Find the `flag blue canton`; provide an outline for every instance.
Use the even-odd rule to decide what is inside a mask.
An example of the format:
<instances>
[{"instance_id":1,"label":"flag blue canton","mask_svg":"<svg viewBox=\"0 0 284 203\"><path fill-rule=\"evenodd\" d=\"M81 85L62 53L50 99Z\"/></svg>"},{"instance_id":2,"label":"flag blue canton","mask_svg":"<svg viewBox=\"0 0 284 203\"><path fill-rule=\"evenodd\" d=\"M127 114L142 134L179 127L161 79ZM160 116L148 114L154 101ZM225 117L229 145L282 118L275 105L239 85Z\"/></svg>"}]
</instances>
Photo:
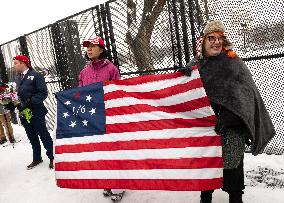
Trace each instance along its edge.
<instances>
[{"instance_id":1,"label":"flag blue canton","mask_svg":"<svg viewBox=\"0 0 284 203\"><path fill-rule=\"evenodd\" d=\"M104 99L104 92L102 83L96 83L84 87L80 87L60 92L56 94L57 100L57 126L56 135L57 139L76 137L90 136L95 135L101 135L105 133L106 119Z\"/></svg>"}]
</instances>

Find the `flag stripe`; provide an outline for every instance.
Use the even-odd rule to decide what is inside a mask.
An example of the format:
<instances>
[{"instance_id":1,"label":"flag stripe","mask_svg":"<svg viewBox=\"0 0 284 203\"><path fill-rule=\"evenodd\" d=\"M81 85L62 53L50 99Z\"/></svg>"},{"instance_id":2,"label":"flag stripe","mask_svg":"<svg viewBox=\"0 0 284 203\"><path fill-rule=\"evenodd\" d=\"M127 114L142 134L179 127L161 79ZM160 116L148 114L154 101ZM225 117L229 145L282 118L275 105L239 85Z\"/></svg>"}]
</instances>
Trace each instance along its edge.
<instances>
[{"instance_id":1,"label":"flag stripe","mask_svg":"<svg viewBox=\"0 0 284 203\"><path fill-rule=\"evenodd\" d=\"M141 104L146 104L154 106L171 106L179 104L204 97L206 96L206 94L203 88L198 88L196 89L190 90L186 92L178 94L158 100L144 99L139 99L141 100L131 97L127 97L105 101L105 106L106 110L110 108L116 107L120 107L132 105Z\"/></svg>"},{"instance_id":2,"label":"flag stripe","mask_svg":"<svg viewBox=\"0 0 284 203\"><path fill-rule=\"evenodd\" d=\"M106 134L105 136L91 136L77 137L61 139L57 139L56 141L56 145L58 146L62 145L85 144L91 143L108 142L126 141L135 140L140 139L138 140L159 139L177 138L192 137L216 136L216 134L213 128L211 127L194 127L192 128L181 128L171 129L155 130L131 132Z\"/></svg>"},{"instance_id":3,"label":"flag stripe","mask_svg":"<svg viewBox=\"0 0 284 203\"><path fill-rule=\"evenodd\" d=\"M104 84L104 93L106 94L119 90L123 90L130 93L133 92L148 92L160 90L166 88L173 87L173 86L186 83L192 80L199 79L200 77L199 73L198 71L194 71L191 77L183 76L176 78L172 79L152 81L146 80L142 83L137 85L134 84L130 85L120 85L119 82L121 81L114 81L116 82L110 81ZM186 87L190 88L190 85Z\"/></svg>"},{"instance_id":4,"label":"flag stripe","mask_svg":"<svg viewBox=\"0 0 284 203\"><path fill-rule=\"evenodd\" d=\"M153 159L173 159L178 157L181 158L189 158L212 157L221 157L222 155L221 150L222 146L210 146L206 147L192 147L178 148L156 149L151 149L129 150L107 151L84 152L80 153L71 153L57 154L55 161L57 163L61 162L94 161L110 159L113 160L130 160Z\"/></svg>"},{"instance_id":5,"label":"flag stripe","mask_svg":"<svg viewBox=\"0 0 284 203\"><path fill-rule=\"evenodd\" d=\"M106 124L116 124L129 123L129 121L134 122L153 121L157 120L161 120L161 118L166 119L191 119L207 117L213 115L215 115L213 111L209 108L208 107L205 107L191 111L183 112L172 113L160 112L162 111L146 112L140 113L127 115L111 116L107 117L106 120Z\"/></svg>"},{"instance_id":6,"label":"flag stripe","mask_svg":"<svg viewBox=\"0 0 284 203\"><path fill-rule=\"evenodd\" d=\"M82 144L70 145L56 146L55 151L56 154L71 153L91 152L98 151L124 150L150 149L159 149L172 147L171 148L195 147L217 146L221 146L221 140L220 136L209 136L207 137L200 137L178 138L164 139L142 140L123 141L113 142L104 142L98 143Z\"/></svg>"},{"instance_id":7,"label":"flag stripe","mask_svg":"<svg viewBox=\"0 0 284 203\"><path fill-rule=\"evenodd\" d=\"M222 173L223 169L221 168L206 168L202 169L162 169L140 170L92 170L70 171L58 171L56 175L58 179L97 179L194 179L198 176L198 179L207 179L218 178L222 177Z\"/></svg>"},{"instance_id":8,"label":"flag stripe","mask_svg":"<svg viewBox=\"0 0 284 203\"><path fill-rule=\"evenodd\" d=\"M207 97L201 97L203 98L194 99L194 100L170 106L154 106L146 104L141 104L133 105L118 107L108 108L106 112L106 116L123 115L139 113L145 112L160 111L170 113L183 112L186 110L185 109L189 111L197 109L208 106L210 105Z\"/></svg>"},{"instance_id":9,"label":"flag stripe","mask_svg":"<svg viewBox=\"0 0 284 203\"><path fill-rule=\"evenodd\" d=\"M188 77L183 74L185 73L177 72L176 73L164 74L155 75L151 75L151 77L149 77L149 75L132 78L126 79L128 80L110 81L105 81L104 84L105 86L113 84L123 86L138 86L142 84L153 83L153 82L162 81L169 81L167 80L177 81L177 79L182 77L186 78L187 77L189 79L193 77ZM198 71L193 71L192 74L199 74Z\"/></svg>"},{"instance_id":10,"label":"flag stripe","mask_svg":"<svg viewBox=\"0 0 284 203\"><path fill-rule=\"evenodd\" d=\"M149 169L189 169L198 168L196 169L205 168L219 168L223 167L223 161L221 157L205 157L201 158L192 158L170 159L157 159L135 160L108 160L92 161L70 162L61 162L55 164L55 170L60 171L67 171L90 170L116 170Z\"/></svg>"},{"instance_id":11,"label":"flag stripe","mask_svg":"<svg viewBox=\"0 0 284 203\"><path fill-rule=\"evenodd\" d=\"M199 191L212 190L217 188L221 188L223 185L223 178L216 178L212 179L204 179L182 180L153 180L141 179L125 180L97 179L93 180L87 179L88 180L80 179L64 179L66 180L58 179L57 182L58 186L63 188L86 189L98 188L105 189L103 188L121 189L123 188L135 190L159 190L182 191Z\"/></svg>"},{"instance_id":12,"label":"flag stripe","mask_svg":"<svg viewBox=\"0 0 284 203\"><path fill-rule=\"evenodd\" d=\"M108 124L106 129L108 134L113 133L130 132L141 131L154 130L171 129L180 128L201 127L205 127L214 126L216 121L216 115L206 117L193 119L178 119L180 118L172 119L163 119L152 121L131 122L127 123L112 124Z\"/></svg>"},{"instance_id":13,"label":"flag stripe","mask_svg":"<svg viewBox=\"0 0 284 203\"><path fill-rule=\"evenodd\" d=\"M137 99L149 99L158 100L167 97L171 96L192 90L197 88L201 88L203 86L202 82L200 78L198 78L187 82L183 84L177 84L173 86L165 88L166 87L159 87L163 89L154 90L156 91L142 92L127 92L127 91L123 89L115 91L109 93L105 93L104 100L107 101L112 99L116 99L126 97L133 97Z\"/></svg>"}]
</instances>

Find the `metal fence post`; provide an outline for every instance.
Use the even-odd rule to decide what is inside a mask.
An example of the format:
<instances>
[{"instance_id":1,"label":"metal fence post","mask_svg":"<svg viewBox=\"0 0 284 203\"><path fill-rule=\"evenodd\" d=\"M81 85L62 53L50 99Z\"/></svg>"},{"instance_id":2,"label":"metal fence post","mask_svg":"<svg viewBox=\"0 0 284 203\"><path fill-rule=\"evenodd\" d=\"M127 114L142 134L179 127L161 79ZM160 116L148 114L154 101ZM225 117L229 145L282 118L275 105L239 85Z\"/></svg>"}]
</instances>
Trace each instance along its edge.
<instances>
[{"instance_id":1,"label":"metal fence post","mask_svg":"<svg viewBox=\"0 0 284 203\"><path fill-rule=\"evenodd\" d=\"M185 60L186 64L189 63L190 59L189 42L189 37L187 31L187 24L185 6L184 0L179 0L180 4L180 14L181 18L183 39L184 51Z\"/></svg>"},{"instance_id":2,"label":"metal fence post","mask_svg":"<svg viewBox=\"0 0 284 203\"><path fill-rule=\"evenodd\" d=\"M111 50L112 52L111 47L109 32L109 29L107 19L107 13L104 5L102 5L104 4L100 5L100 11L102 22L104 33L104 37L103 37L105 41L108 52L108 57L110 61L111 59L111 62L113 58L112 57Z\"/></svg>"},{"instance_id":3,"label":"metal fence post","mask_svg":"<svg viewBox=\"0 0 284 203\"><path fill-rule=\"evenodd\" d=\"M109 2L107 2L105 7L106 11L107 18L109 30L109 35L111 44L110 45L112 49L111 52L112 50L113 61L116 66L119 67L118 55L117 54L116 46L114 34L112 23L110 7L109 6Z\"/></svg>"},{"instance_id":4,"label":"metal fence post","mask_svg":"<svg viewBox=\"0 0 284 203\"><path fill-rule=\"evenodd\" d=\"M26 40L26 36L24 35L25 36L20 36L19 39L20 48L21 54L25 55L25 56L29 57L29 52Z\"/></svg>"},{"instance_id":5,"label":"metal fence post","mask_svg":"<svg viewBox=\"0 0 284 203\"><path fill-rule=\"evenodd\" d=\"M1 47L0 48L0 70L1 78L2 82L7 83L9 81L7 73L7 71L3 55Z\"/></svg>"},{"instance_id":6,"label":"metal fence post","mask_svg":"<svg viewBox=\"0 0 284 203\"><path fill-rule=\"evenodd\" d=\"M55 53L55 61L56 69L60 79L60 84L63 89L68 89L70 86L69 76L68 72L67 55L63 39L62 34L60 31L59 24L58 22L51 25L51 31L52 37Z\"/></svg>"}]
</instances>

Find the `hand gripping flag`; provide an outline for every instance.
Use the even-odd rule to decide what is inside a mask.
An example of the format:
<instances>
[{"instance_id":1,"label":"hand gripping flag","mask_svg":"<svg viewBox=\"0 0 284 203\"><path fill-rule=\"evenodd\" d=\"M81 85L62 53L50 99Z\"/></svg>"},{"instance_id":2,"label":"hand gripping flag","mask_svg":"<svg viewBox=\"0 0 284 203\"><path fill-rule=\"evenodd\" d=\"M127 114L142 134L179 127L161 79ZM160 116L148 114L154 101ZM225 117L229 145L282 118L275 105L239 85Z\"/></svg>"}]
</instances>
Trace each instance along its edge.
<instances>
[{"instance_id":1,"label":"hand gripping flag","mask_svg":"<svg viewBox=\"0 0 284 203\"><path fill-rule=\"evenodd\" d=\"M222 172L223 168L221 138L214 130L216 119L205 92L198 70L194 69L190 78L182 73L175 73L143 76L119 81L110 81L64 91L57 93L57 123L55 149L55 165L57 185L63 188L102 188L148 190L174 190L178 191L195 190L209 190L221 188L223 183Z\"/></svg>"}]
</instances>

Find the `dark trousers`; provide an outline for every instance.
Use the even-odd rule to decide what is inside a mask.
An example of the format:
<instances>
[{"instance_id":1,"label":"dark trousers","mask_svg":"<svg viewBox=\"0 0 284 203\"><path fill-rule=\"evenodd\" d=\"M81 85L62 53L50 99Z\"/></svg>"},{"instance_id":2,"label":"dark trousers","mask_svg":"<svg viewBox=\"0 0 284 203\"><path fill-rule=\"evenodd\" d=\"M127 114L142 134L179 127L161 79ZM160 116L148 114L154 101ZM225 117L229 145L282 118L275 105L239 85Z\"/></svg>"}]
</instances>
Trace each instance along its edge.
<instances>
[{"instance_id":1,"label":"dark trousers","mask_svg":"<svg viewBox=\"0 0 284 203\"><path fill-rule=\"evenodd\" d=\"M27 122L25 118L21 117L21 122L25 129L28 138L32 146L33 154L33 161L37 161L42 160L41 151L41 147L39 139L39 137L43 144L43 145L46 150L46 155L47 155L49 159L54 159L53 152L53 142L51 137L48 131L46 126L45 117L46 113L42 113L42 111L38 113L37 112L33 112L33 116L30 123Z\"/></svg>"},{"instance_id":2,"label":"dark trousers","mask_svg":"<svg viewBox=\"0 0 284 203\"><path fill-rule=\"evenodd\" d=\"M224 169L223 172L223 186L222 190L226 192L231 196L235 196L241 194L243 194L243 190L245 189L244 180L244 174L243 161L243 157L240 163L237 168L231 169ZM206 199L210 199L212 198L212 194L214 191L215 190L211 190L207 191L202 191L201 194L201 198Z\"/></svg>"}]
</instances>

